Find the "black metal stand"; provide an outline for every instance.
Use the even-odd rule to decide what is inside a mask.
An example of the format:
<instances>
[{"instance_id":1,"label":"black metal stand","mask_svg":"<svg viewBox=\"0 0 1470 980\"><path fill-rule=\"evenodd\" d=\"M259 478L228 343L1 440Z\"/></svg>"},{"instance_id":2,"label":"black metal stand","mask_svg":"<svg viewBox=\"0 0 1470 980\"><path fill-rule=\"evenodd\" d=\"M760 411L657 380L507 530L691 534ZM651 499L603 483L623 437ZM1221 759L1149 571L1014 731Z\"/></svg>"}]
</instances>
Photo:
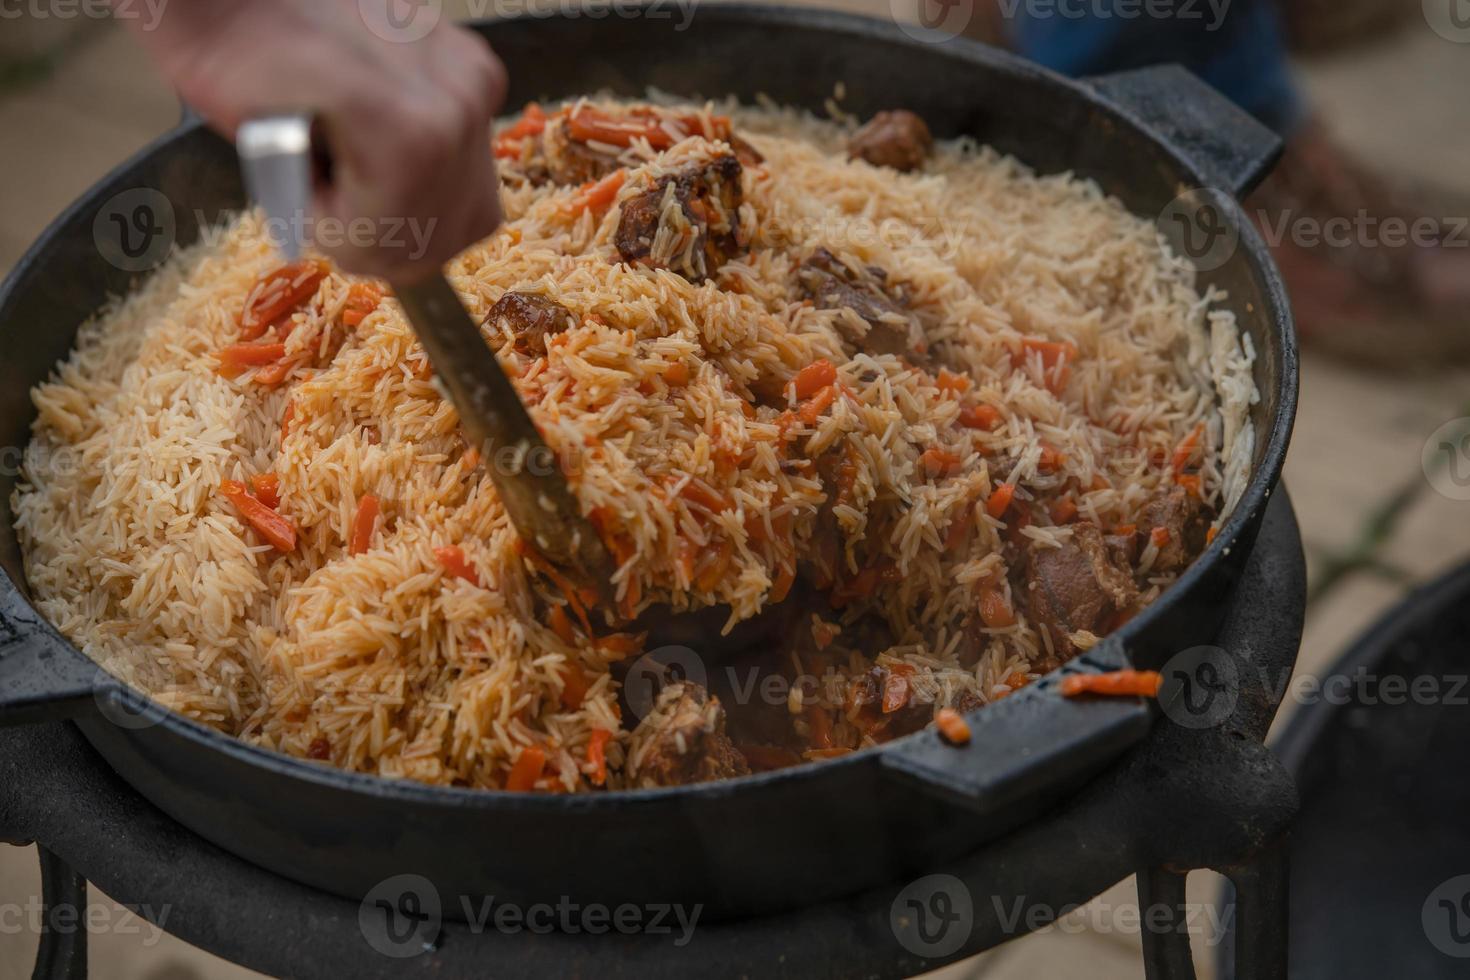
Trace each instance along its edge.
<instances>
[{"instance_id":1,"label":"black metal stand","mask_svg":"<svg viewBox=\"0 0 1470 980\"><path fill-rule=\"evenodd\" d=\"M43 890L42 930L32 980L85 980L88 973L87 962L86 931L77 924L83 922L87 898L87 881L44 847L38 847ZM57 920L63 918L73 924L69 927L62 927ZM57 916L58 911L70 909L63 916Z\"/></svg>"},{"instance_id":2,"label":"black metal stand","mask_svg":"<svg viewBox=\"0 0 1470 980\"><path fill-rule=\"evenodd\" d=\"M1045 817L936 872L938 885L913 893L928 880L900 883L785 915L699 925L683 945L668 934L510 933L446 919L403 959L385 956L366 939L359 903L319 893L258 868L202 840L153 807L110 771L72 725L55 724L0 731L0 840L42 840L48 903L82 902L86 883L75 868L121 903L143 911L167 908L166 929L186 941L261 973L302 977L396 977L421 972L446 980L497 973L522 975L823 977L902 977L930 970L1038 929L1138 870L1141 906L1173 908L1172 916L1142 932L1148 980L1190 980L1194 974L1182 917L1185 871L1216 868L1233 880L1237 893L1236 974L1242 980L1282 980L1286 975L1286 873L1283 841L1297 806L1296 787L1263 741L1295 661L1304 605L1305 571L1296 521L1283 491L1273 502L1216 646L1235 668L1230 712L1206 725L1190 723L1166 709L1148 737L1117 764ZM84 977L84 932L44 937L36 977ZM935 913L914 938L910 918ZM1017 907L1041 913L1014 917Z\"/></svg>"}]
</instances>

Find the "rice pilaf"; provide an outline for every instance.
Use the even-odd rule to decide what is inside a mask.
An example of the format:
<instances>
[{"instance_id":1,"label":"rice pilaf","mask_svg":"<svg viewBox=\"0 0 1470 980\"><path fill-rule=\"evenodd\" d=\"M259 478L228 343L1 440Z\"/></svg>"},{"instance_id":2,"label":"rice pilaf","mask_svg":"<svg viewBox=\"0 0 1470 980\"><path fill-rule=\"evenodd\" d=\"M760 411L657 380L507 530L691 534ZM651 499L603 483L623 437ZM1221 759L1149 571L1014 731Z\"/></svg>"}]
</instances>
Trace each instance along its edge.
<instances>
[{"instance_id":1,"label":"rice pilaf","mask_svg":"<svg viewBox=\"0 0 1470 980\"><path fill-rule=\"evenodd\" d=\"M1167 589L1243 493L1252 457L1253 350L1219 293L1200 295L1191 266L1170 253L1154 228L1083 179L1043 175L968 140L937 142L911 173L848 157L854 126L775 107L628 104L583 100L547 114L533 109L497 136L508 222L448 270L617 560L617 609L590 608L519 543L483 470L497 463L467 444L392 293L312 260L282 274L257 214L240 215L82 328L76 351L33 396L40 413L14 505L37 607L94 660L172 709L259 745L349 769L443 784L565 792L668 784L829 757L921 728L940 709L987 705L1085 649ZM634 620L654 609L728 605L728 627L784 600L799 609L791 642L764 665L789 683L775 702L671 684L641 720L619 691L623 674L646 650Z\"/></svg>"}]
</instances>

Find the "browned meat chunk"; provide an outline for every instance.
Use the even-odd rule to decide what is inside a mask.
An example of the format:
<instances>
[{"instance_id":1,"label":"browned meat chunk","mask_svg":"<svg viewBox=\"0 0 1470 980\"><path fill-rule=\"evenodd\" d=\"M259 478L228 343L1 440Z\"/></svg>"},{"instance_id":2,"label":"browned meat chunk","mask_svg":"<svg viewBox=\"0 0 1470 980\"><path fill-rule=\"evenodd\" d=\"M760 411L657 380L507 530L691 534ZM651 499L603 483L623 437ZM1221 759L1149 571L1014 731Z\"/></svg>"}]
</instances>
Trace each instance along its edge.
<instances>
[{"instance_id":1,"label":"browned meat chunk","mask_svg":"<svg viewBox=\"0 0 1470 980\"><path fill-rule=\"evenodd\" d=\"M922 166L930 151L933 141L929 129L921 117L906 110L881 111L852 136L848 145L850 157L864 160L877 166L885 166L901 171L911 171Z\"/></svg>"},{"instance_id":2,"label":"browned meat chunk","mask_svg":"<svg viewBox=\"0 0 1470 980\"><path fill-rule=\"evenodd\" d=\"M550 335L562 332L573 322L573 316L567 308L544 296L529 293L507 292L491 308L485 322L496 335L507 329L512 336L514 351L528 357L544 357L547 353L546 338Z\"/></svg>"},{"instance_id":3,"label":"browned meat chunk","mask_svg":"<svg viewBox=\"0 0 1470 980\"><path fill-rule=\"evenodd\" d=\"M751 167L758 166L764 163L764 157L748 142L737 134L732 133L726 139L727 143L735 153L742 166Z\"/></svg>"},{"instance_id":4,"label":"browned meat chunk","mask_svg":"<svg viewBox=\"0 0 1470 980\"><path fill-rule=\"evenodd\" d=\"M868 326L866 331L849 323L848 339L869 354L903 354L910 350L910 322L902 292L890 293L886 286L887 274L880 268L854 269L824 248L818 248L799 268L797 274L802 291L821 309L848 309Z\"/></svg>"},{"instance_id":5,"label":"browned meat chunk","mask_svg":"<svg viewBox=\"0 0 1470 980\"><path fill-rule=\"evenodd\" d=\"M1183 569L1203 550L1209 521L1206 509L1197 498L1176 485L1165 496L1154 499L1142 509L1138 523L1138 530L1143 541L1148 542L1157 528L1167 532L1167 540L1158 548L1158 555L1149 571L1153 573L1173 573Z\"/></svg>"},{"instance_id":6,"label":"browned meat chunk","mask_svg":"<svg viewBox=\"0 0 1470 980\"><path fill-rule=\"evenodd\" d=\"M1032 620L1051 637L1054 652L1061 663L1077 652L1070 636L1080 631L1099 632L1115 612L1126 609L1135 601L1137 594L1131 575L1114 564L1100 533L1094 525L1083 522L1073 525L1073 537L1059 547L1031 546L1027 552L1024 571L1025 585L1021 597Z\"/></svg>"},{"instance_id":7,"label":"browned meat chunk","mask_svg":"<svg viewBox=\"0 0 1470 980\"><path fill-rule=\"evenodd\" d=\"M599 180L620 168L621 164L615 156L589 148L585 144L564 137L547 139L545 146L547 151L542 163L545 180L535 180L536 183L549 182L562 186L577 185Z\"/></svg>"},{"instance_id":8,"label":"browned meat chunk","mask_svg":"<svg viewBox=\"0 0 1470 980\"><path fill-rule=\"evenodd\" d=\"M741 165L733 153L722 153L706 163L659 179L652 188L624 202L615 240L622 261L672 270L692 282L702 282L742 251L745 244L738 212L742 200Z\"/></svg>"},{"instance_id":9,"label":"browned meat chunk","mask_svg":"<svg viewBox=\"0 0 1470 980\"><path fill-rule=\"evenodd\" d=\"M924 698L914 685L912 672L875 665L849 683L845 706L845 716L855 729L881 743L919 731L932 721L936 707L931 698Z\"/></svg>"},{"instance_id":10,"label":"browned meat chunk","mask_svg":"<svg viewBox=\"0 0 1470 980\"><path fill-rule=\"evenodd\" d=\"M1138 552L1136 533L1106 535L1103 540L1112 562L1120 568L1127 569L1131 568L1136 560Z\"/></svg>"},{"instance_id":11,"label":"browned meat chunk","mask_svg":"<svg viewBox=\"0 0 1470 980\"><path fill-rule=\"evenodd\" d=\"M590 147L585 142L570 138L561 119L554 119L542 133L525 137L521 146L529 146L529 151L500 159L499 168L503 177L510 180L524 180L535 186L550 184L561 186L575 186L598 180L623 166L615 154Z\"/></svg>"},{"instance_id":12,"label":"browned meat chunk","mask_svg":"<svg viewBox=\"0 0 1470 980\"><path fill-rule=\"evenodd\" d=\"M959 693L954 700L952 706L955 710L963 714L967 713L983 706L984 703L978 694L972 691L967 690Z\"/></svg>"},{"instance_id":13,"label":"browned meat chunk","mask_svg":"<svg viewBox=\"0 0 1470 980\"><path fill-rule=\"evenodd\" d=\"M1138 593L1128 564L1119 564L1104 537L1096 526L1087 522L1079 522L1073 525L1072 541L1086 556L1094 577L1116 609L1125 609L1137 599Z\"/></svg>"},{"instance_id":14,"label":"browned meat chunk","mask_svg":"<svg viewBox=\"0 0 1470 980\"><path fill-rule=\"evenodd\" d=\"M749 765L725 733L725 711L717 698L711 697L701 685L685 681L667 685L661 692L652 710L633 733L630 772L636 786L645 787L682 785L749 774Z\"/></svg>"}]
</instances>

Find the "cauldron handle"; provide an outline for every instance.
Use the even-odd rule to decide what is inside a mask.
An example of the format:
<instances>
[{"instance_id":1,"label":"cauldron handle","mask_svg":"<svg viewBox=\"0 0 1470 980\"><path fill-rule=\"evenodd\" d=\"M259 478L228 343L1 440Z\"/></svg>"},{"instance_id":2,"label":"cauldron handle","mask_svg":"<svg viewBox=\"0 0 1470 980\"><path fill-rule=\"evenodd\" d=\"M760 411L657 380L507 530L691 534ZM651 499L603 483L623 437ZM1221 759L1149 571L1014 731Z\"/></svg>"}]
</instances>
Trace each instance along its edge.
<instances>
[{"instance_id":1,"label":"cauldron handle","mask_svg":"<svg viewBox=\"0 0 1470 980\"><path fill-rule=\"evenodd\" d=\"M106 676L99 668L71 646L12 589L0 592L0 727L68 719L96 710L99 706L98 693Z\"/></svg>"},{"instance_id":2,"label":"cauldron handle","mask_svg":"<svg viewBox=\"0 0 1470 980\"><path fill-rule=\"evenodd\" d=\"M1237 198L1244 196L1264 178L1279 158L1283 145L1278 135L1187 70L1177 65L1162 65L1086 79L1087 84L1121 110L1187 156L1206 178L1206 185Z\"/></svg>"}]
</instances>

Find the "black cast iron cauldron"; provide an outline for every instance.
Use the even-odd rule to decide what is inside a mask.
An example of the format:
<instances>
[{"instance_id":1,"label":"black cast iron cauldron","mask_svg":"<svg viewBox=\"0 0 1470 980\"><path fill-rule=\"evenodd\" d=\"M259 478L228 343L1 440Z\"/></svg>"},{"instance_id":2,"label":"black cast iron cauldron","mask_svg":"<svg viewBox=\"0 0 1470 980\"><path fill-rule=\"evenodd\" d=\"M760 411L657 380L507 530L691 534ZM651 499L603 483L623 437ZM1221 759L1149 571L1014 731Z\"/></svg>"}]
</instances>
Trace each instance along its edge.
<instances>
[{"instance_id":1,"label":"black cast iron cauldron","mask_svg":"<svg viewBox=\"0 0 1470 980\"><path fill-rule=\"evenodd\" d=\"M1134 701L1076 702L1059 698L1054 675L971 717L974 739L964 750L945 746L931 731L836 760L726 782L671 789L556 797L436 787L351 774L254 748L152 706L99 673L29 605L9 505L14 473L0 478L0 719L19 722L70 716L119 774L170 815L223 848L287 877L351 898L402 871L423 874L446 896L496 895L503 900L704 904L709 916L762 912L808 904L915 872L976 847L1064 798L1148 731L1151 710ZM1261 178L1279 147L1272 135L1183 71L1163 68L1075 84L1002 53L960 40L925 44L890 24L830 13L724 5L700 8L684 32L670 19L523 18L479 26L511 71L511 105L603 89L637 95L650 86L688 96L759 96L819 111L839 81L846 86L846 109L862 116L890 106L918 110L940 137L969 134L1045 172L1072 171L1095 180L1139 215L1159 215L1182 191L1215 224L1240 237L1228 260L1204 279L1223 288L1255 344L1260 402L1251 413L1257 446L1249 490L1209 550L1162 599L1067 671L1156 663L1209 637L1232 593L1282 466L1295 406L1298 364L1285 293L1264 245L1232 198ZM0 289L0 444L24 446L34 414L26 393L69 353L79 324L132 279L102 256L126 229L97 217L120 192L149 187L169 198L184 245L198 237L198 221L244 204L232 147L194 121L187 121L99 183L50 227ZM1187 221L1160 223L1166 234L1189 232Z\"/></svg>"}]
</instances>

